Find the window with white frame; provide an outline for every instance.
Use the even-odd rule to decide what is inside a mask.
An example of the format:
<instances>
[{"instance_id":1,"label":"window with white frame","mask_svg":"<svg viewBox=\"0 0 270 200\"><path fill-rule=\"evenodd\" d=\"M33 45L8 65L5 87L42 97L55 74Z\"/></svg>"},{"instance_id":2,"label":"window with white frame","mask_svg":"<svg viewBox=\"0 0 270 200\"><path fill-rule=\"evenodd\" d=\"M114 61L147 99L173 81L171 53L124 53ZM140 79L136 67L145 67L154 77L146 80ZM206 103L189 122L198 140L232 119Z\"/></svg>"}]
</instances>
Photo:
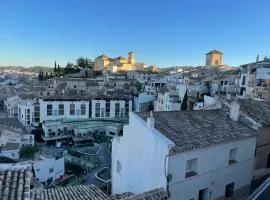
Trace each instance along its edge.
<instances>
[{"instance_id":1,"label":"window with white frame","mask_svg":"<svg viewBox=\"0 0 270 200\"><path fill-rule=\"evenodd\" d=\"M73 104L70 104L70 115L75 115L75 104L71 103Z\"/></svg>"},{"instance_id":2,"label":"window with white frame","mask_svg":"<svg viewBox=\"0 0 270 200\"><path fill-rule=\"evenodd\" d=\"M59 104L58 107L58 115L62 116L63 114L64 116L64 104Z\"/></svg>"},{"instance_id":3,"label":"window with white frame","mask_svg":"<svg viewBox=\"0 0 270 200\"><path fill-rule=\"evenodd\" d=\"M100 103L96 103L95 108L95 117L100 117Z\"/></svg>"},{"instance_id":4,"label":"window with white frame","mask_svg":"<svg viewBox=\"0 0 270 200\"><path fill-rule=\"evenodd\" d=\"M196 158L188 160L187 159L186 166L186 178L197 175L197 163L198 159Z\"/></svg>"},{"instance_id":5,"label":"window with white frame","mask_svg":"<svg viewBox=\"0 0 270 200\"><path fill-rule=\"evenodd\" d=\"M101 113L101 117L104 117L105 113L105 108L102 108L100 109Z\"/></svg>"},{"instance_id":6,"label":"window with white frame","mask_svg":"<svg viewBox=\"0 0 270 200\"><path fill-rule=\"evenodd\" d=\"M81 115L86 115L86 104L81 104Z\"/></svg>"},{"instance_id":7,"label":"window with white frame","mask_svg":"<svg viewBox=\"0 0 270 200\"><path fill-rule=\"evenodd\" d=\"M47 107L47 116L52 116L52 104L48 104Z\"/></svg>"}]
</instances>

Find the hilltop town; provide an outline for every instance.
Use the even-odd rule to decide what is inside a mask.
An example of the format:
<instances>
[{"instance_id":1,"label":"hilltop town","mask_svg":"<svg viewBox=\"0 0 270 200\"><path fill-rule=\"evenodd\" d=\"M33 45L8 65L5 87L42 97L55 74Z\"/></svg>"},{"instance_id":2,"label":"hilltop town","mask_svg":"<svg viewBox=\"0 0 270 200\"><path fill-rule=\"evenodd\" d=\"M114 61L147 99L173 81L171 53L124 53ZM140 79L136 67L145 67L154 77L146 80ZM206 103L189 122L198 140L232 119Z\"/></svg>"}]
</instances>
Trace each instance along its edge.
<instances>
[{"instance_id":1,"label":"hilltop town","mask_svg":"<svg viewBox=\"0 0 270 200\"><path fill-rule=\"evenodd\" d=\"M239 66L233 67L224 63L222 51L212 50L205 54L205 64L200 66L174 66L165 68L138 62L134 52L129 52L127 58L121 56L112 58L104 54L97 56L93 61L81 57L78 63L60 67L56 61L53 68L40 68L36 71L12 68L0 68L0 199L7 200L16 199L35 200L82 199L146 200L181 199L187 200L230 199L252 199L263 190L263 185L270 174L270 58L257 56L253 63L244 63Z\"/></svg>"}]
</instances>

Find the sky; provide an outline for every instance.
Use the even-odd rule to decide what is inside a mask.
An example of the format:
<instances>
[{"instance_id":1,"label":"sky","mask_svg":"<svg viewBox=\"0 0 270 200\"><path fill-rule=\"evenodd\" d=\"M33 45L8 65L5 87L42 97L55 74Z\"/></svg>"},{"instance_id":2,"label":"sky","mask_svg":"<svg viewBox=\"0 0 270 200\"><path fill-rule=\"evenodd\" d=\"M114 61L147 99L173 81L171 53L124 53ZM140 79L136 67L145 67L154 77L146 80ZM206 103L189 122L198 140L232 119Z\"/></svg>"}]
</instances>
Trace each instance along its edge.
<instances>
[{"instance_id":1,"label":"sky","mask_svg":"<svg viewBox=\"0 0 270 200\"><path fill-rule=\"evenodd\" d=\"M223 63L233 66L255 61L257 53L263 56L270 55L270 0L264 0L130 0L0 0L0 65L41 66L53 67L55 59L63 68L68 61L73 62L81 55L93 59L103 53L111 57L123 56L127 58L127 53L132 50L136 55L136 61L141 61L149 65L153 64L163 67L182 65L205 65L205 54L214 48L224 53Z\"/></svg>"}]
</instances>

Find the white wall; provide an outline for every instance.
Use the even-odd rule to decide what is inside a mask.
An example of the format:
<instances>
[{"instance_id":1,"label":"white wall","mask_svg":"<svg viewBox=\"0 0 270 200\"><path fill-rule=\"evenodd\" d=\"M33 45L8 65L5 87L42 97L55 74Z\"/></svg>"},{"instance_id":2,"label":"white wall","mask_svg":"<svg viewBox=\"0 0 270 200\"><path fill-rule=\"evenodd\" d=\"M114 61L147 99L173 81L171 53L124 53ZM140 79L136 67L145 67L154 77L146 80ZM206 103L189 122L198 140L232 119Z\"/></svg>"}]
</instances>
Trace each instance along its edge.
<instances>
[{"instance_id":1,"label":"white wall","mask_svg":"<svg viewBox=\"0 0 270 200\"><path fill-rule=\"evenodd\" d=\"M95 114L96 104L96 103L100 103L100 117L98 118L105 118L106 114L106 100L91 100L91 105L92 109L91 118L96 118ZM124 109L124 113L125 111L125 100L110 100L110 113L109 118L115 118L115 105L116 103L120 103L120 108L119 113L121 112L121 108ZM129 112L133 111L132 110L132 100L129 100ZM104 108L104 117L101 117L101 108Z\"/></svg>"},{"instance_id":2,"label":"white wall","mask_svg":"<svg viewBox=\"0 0 270 200\"><path fill-rule=\"evenodd\" d=\"M30 126L33 121L34 105L34 101L30 101L32 100L28 101L23 101L18 104L18 119L22 125L26 126ZM27 124L27 122L26 117L28 108L30 111L29 113L30 117L29 124Z\"/></svg>"},{"instance_id":3,"label":"white wall","mask_svg":"<svg viewBox=\"0 0 270 200\"><path fill-rule=\"evenodd\" d=\"M85 100L77 101L45 101L41 99L39 100L40 106L40 122L42 122L46 120L53 120L66 118L71 119L78 119L89 118L89 101L83 101ZM59 104L64 104L64 115L58 115ZM50 116L47 115L47 106L48 104L52 104L52 115ZM86 106L86 113L85 115L81 115L80 113L81 109L81 104L85 104ZM75 115L70 115L70 104L75 104ZM54 113L55 110L55 115ZM77 112L78 110L78 114Z\"/></svg>"},{"instance_id":4,"label":"white wall","mask_svg":"<svg viewBox=\"0 0 270 200\"><path fill-rule=\"evenodd\" d=\"M139 93L138 97L135 97L134 102L135 107L135 111L138 112L140 111L140 105L143 103L150 102L154 100L154 95L148 94L146 93L148 92L142 92L144 93Z\"/></svg>"},{"instance_id":5,"label":"white wall","mask_svg":"<svg viewBox=\"0 0 270 200\"><path fill-rule=\"evenodd\" d=\"M7 157L13 159L19 159L19 150L9 150L5 151L2 151L0 154L2 156Z\"/></svg>"},{"instance_id":6,"label":"white wall","mask_svg":"<svg viewBox=\"0 0 270 200\"><path fill-rule=\"evenodd\" d=\"M256 136L247 140L239 141L218 145L194 151L186 152L174 156L170 156L169 163L169 171L172 175L172 180L169 187L172 196L171 199L179 200L180 195L182 200L197 199L198 195L200 189L208 188L212 193L211 198L215 199L224 195L225 193L225 186L233 181L235 190L239 189L244 186L248 185L251 181L254 162L254 155L256 144ZM186 166L186 161L194 158L198 158L197 165L197 171L198 175L189 178L185 178ZM228 166L229 150L233 148L237 148L237 163Z\"/></svg>"},{"instance_id":7,"label":"white wall","mask_svg":"<svg viewBox=\"0 0 270 200\"><path fill-rule=\"evenodd\" d=\"M54 158L41 158L41 160L35 160L33 164L33 166L36 178L40 179L39 180L39 182L44 182L48 180L51 176L53 179L54 180L60 178L60 176L64 175L64 158L61 158L57 160ZM53 172L50 173L50 169L53 169Z\"/></svg>"},{"instance_id":8,"label":"white wall","mask_svg":"<svg viewBox=\"0 0 270 200\"><path fill-rule=\"evenodd\" d=\"M153 129L147 127L146 122L133 113L131 113L129 123L130 125L124 126L123 137L114 138L112 144L112 193L115 194L126 192L140 193L157 188L164 187L165 189L166 183L165 171L167 168L167 161L165 165L166 156L169 152L168 145L172 145L171 141ZM117 173L117 161L121 162L121 171Z\"/></svg>"}]
</instances>

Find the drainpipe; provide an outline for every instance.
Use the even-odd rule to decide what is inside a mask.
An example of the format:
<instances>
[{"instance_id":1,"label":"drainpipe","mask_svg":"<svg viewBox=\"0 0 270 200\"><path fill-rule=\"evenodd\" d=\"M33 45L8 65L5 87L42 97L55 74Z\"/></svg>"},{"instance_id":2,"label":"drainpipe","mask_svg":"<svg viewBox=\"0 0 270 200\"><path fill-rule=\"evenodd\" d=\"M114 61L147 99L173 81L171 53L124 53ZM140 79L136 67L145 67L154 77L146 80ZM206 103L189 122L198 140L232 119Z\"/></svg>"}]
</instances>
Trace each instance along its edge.
<instances>
[{"instance_id":1,"label":"drainpipe","mask_svg":"<svg viewBox=\"0 0 270 200\"><path fill-rule=\"evenodd\" d=\"M165 159L164 166L164 173L166 180L166 191L168 196L168 200L169 199L171 195L170 196L169 184L172 179L172 175L170 173L169 175L166 169L166 162L168 159L170 155L170 153L166 155L164 161ZM173 145L168 145L169 153ZM169 165L169 162L168 163Z\"/></svg>"}]
</instances>

